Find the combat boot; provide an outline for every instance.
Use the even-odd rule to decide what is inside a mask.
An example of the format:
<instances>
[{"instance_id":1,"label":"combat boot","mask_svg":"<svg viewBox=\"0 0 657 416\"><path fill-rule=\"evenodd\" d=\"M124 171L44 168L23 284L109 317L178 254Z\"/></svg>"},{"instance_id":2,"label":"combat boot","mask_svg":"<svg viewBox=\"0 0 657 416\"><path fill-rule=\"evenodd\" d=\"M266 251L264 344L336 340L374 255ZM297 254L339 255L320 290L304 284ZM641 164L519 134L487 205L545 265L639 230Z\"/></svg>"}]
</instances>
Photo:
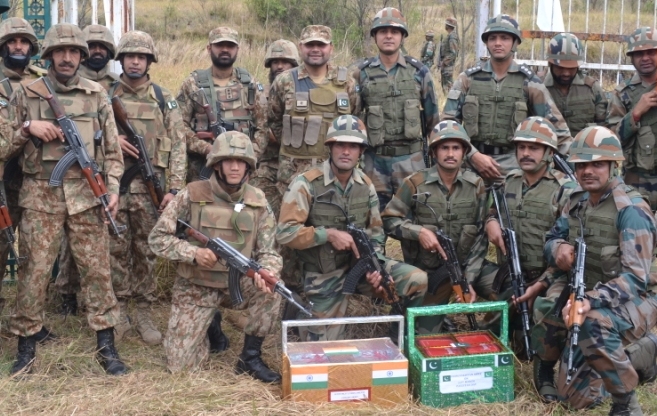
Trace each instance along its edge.
<instances>
[{"instance_id":1,"label":"combat boot","mask_svg":"<svg viewBox=\"0 0 657 416\"><path fill-rule=\"evenodd\" d=\"M129 316L127 314L128 302L124 299L119 299L118 302L120 310L119 320L118 324L114 328L116 341L121 341L126 334L131 330L131 324Z\"/></svg>"},{"instance_id":2,"label":"combat boot","mask_svg":"<svg viewBox=\"0 0 657 416\"><path fill-rule=\"evenodd\" d=\"M545 403L557 402L557 391L554 379L555 375L554 367L557 363L554 361L543 361L537 355L533 362L533 376L535 387L538 392L540 397Z\"/></svg>"},{"instance_id":3,"label":"combat boot","mask_svg":"<svg viewBox=\"0 0 657 416\"><path fill-rule=\"evenodd\" d=\"M49 330L44 326L42 326L41 330L35 334L33 335L36 340L39 344L45 344L51 341L53 341L59 338L57 335Z\"/></svg>"},{"instance_id":4,"label":"combat boot","mask_svg":"<svg viewBox=\"0 0 657 416\"><path fill-rule=\"evenodd\" d=\"M127 373L127 369L125 365L121 360L114 344L114 328L111 327L103 330L97 331L97 352L96 357L99 362L108 375L122 375Z\"/></svg>"},{"instance_id":5,"label":"combat boot","mask_svg":"<svg viewBox=\"0 0 657 416\"><path fill-rule=\"evenodd\" d=\"M161 343L162 339L162 334L157 329L152 321L151 314L150 302L137 302L136 325L136 330L147 345L157 345Z\"/></svg>"},{"instance_id":6,"label":"combat boot","mask_svg":"<svg viewBox=\"0 0 657 416\"><path fill-rule=\"evenodd\" d=\"M36 340L34 336L22 337L24 336L18 336L18 350L16 358L11 369L10 375L15 375L19 373L25 373L23 374L31 373L32 369L32 364L34 363L36 350Z\"/></svg>"},{"instance_id":7,"label":"combat boot","mask_svg":"<svg viewBox=\"0 0 657 416\"><path fill-rule=\"evenodd\" d=\"M612 395L612 405L608 416L643 416L643 414L640 406L635 391L621 396Z\"/></svg>"},{"instance_id":8,"label":"combat boot","mask_svg":"<svg viewBox=\"0 0 657 416\"><path fill-rule=\"evenodd\" d=\"M60 314L65 316L68 315L73 315L73 316L77 315L78 304L77 303L77 296L74 292L73 294L62 294L62 302L60 312Z\"/></svg>"},{"instance_id":9,"label":"combat boot","mask_svg":"<svg viewBox=\"0 0 657 416\"><path fill-rule=\"evenodd\" d=\"M640 384L653 382L657 377L657 336L649 332L646 336L631 344L625 349L626 353L638 375Z\"/></svg>"},{"instance_id":10,"label":"combat boot","mask_svg":"<svg viewBox=\"0 0 657 416\"><path fill-rule=\"evenodd\" d=\"M207 333L209 339L210 345L210 353L217 353L225 351L229 346L229 340L227 336L223 333L221 326L222 316L220 311L216 311L213 320L208 328Z\"/></svg>"},{"instance_id":11,"label":"combat boot","mask_svg":"<svg viewBox=\"0 0 657 416\"><path fill-rule=\"evenodd\" d=\"M261 349L264 338L245 334L244 345L243 350L239 357L236 367L236 373L239 374L246 373L259 380L268 383L278 383L282 380L280 374L270 369L261 358Z\"/></svg>"}]
</instances>

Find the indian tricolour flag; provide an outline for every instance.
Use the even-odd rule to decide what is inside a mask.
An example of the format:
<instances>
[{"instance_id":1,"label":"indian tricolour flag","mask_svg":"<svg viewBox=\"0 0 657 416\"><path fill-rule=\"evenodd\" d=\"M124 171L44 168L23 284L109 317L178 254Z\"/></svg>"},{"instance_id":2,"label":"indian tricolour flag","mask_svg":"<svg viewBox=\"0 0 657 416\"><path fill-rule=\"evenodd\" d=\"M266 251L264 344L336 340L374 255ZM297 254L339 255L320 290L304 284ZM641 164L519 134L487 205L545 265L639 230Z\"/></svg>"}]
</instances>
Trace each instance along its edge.
<instances>
[{"instance_id":1,"label":"indian tricolour flag","mask_svg":"<svg viewBox=\"0 0 657 416\"><path fill-rule=\"evenodd\" d=\"M292 390L301 390L324 389L328 389L328 366L306 366L302 367L291 367L291 386Z\"/></svg>"},{"instance_id":2,"label":"indian tricolour flag","mask_svg":"<svg viewBox=\"0 0 657 416\"><path fill-rule=\"evenodd\" d=\"M372 369L372 385L375 386L395 384L403 384L407 383L408 371L408 363L404 361L397 362L393 361L388 361L384 362L378 362L373 364Z\"/></svg>"}]
</instances>

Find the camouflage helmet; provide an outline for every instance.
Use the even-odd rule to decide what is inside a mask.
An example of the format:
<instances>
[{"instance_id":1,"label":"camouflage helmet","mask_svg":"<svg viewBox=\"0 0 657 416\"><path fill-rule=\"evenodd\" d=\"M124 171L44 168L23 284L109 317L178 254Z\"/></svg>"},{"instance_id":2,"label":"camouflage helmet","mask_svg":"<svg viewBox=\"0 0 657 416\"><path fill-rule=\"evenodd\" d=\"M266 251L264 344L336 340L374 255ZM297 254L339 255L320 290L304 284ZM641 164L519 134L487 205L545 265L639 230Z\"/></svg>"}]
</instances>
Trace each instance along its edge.
<instances>
[{"instance_id":1,"label":"camouflage helmet","mask_svg":"<svg viewBox=\"0 0 657 416\"><path fill-rule=\"evenodd\" d=\"M323 144L328 145L336 142L349 143L355 143L364 146L368 146L368 141L366 128L362 120L355 116L349 115L343 115L334 119L331 123L328 129L326 139Z\"/></svg>"},{"instance_id":2,"label":"camouflage helmet","mask_svg":"<svg viewBox=\"0 0 657 416\"><path fill-rule=\"evenodd\" d=\"M370 36L374 36L376 31L381 28L388 27L392 27L400 29L406 38L409 34L406 19L398 9L390 7L386 7L378 12L375 16L373 20L370 32Z\"/></svg>"},{"instance_id":3,"label":"camouflage helmet","mask_svg":"<svg viewBox=\"0 0 657 416\"><path fill-rule=\"evenodd\" d=\"M211 167L222 160L234 158L245 161L250 167L252 171L256 171L256 156L250 138L242 132L234 131L230 131L221 134L215 139L210 152L207 156L206 166Z\"/></svg>"},{"instance_id":4,"label":"camouflage helmet","mask_svg":"<svg viewBox=\"0 0 657 416\"><path fill-rule=\"evenodd\" d=\"M577 134L571 147L568 162L575 163L598 161L621 161L625 160L620 142L617 136L610 130L601 126L592 126L584 129Z\"/></svg>"},{"instance_id":5,"label":"camouflage helmet","mask_svg":"<svg viewBox=\"0 0 657 416\"><path fill-rule=\"evenodd\" d=\"M515 19L508 15L504 14L501 14L488 20L487 25L481 36L482 41L486 42L489 34L503 32L511 34L515 36L519 45L522 41L521 34L518 23Z\"/></svg>"},{"instance_id":6,"label":"camouflage helmet","mask_svg":"<svg viewBox=\"0 0 657 416\"><path fill-rule=\"evenodd\" d=\"M114 43L114 39L110 29L102 25L88 25L83 29L83 33L86 40L87 44L96 43L100 43L108 49L109 53L109 58L113 60L116 55L116 47Z\"/></svg>"},{"instance_id":7,"label":"camouflage helmet","mask_svg":"<svg viewBox=\"0 0 657 416\"><path fill-rule=\"evenodd\" d=\"M429 37L432 38L436 35L435 34L433 30L429 30L425 33L425 37Z\"/></svg>"},{"instance_id":8,"label":"camouflage helmet","mask_svg":"<svg viewBox=\"0 0 657 416\"><path fill-rule=\"evenodd\" d=\"M632 35L628 36L628 49L625 54L629 57L631 53L644 50L648 50L657 49L657 34L654 28L647 27L641 27L636 29Z\"/></svg>"},{"instance_id":9,"label":"camouflage helmet","mask_svg":"<svg viewBox=\"0 0 657 416\"><path fill-rule=\"evenodd\" d=\"M462 125L455 121L449 120L438 123L432 130L429 139L429 148L432 149L442 141L455 140L459 141L465 148L465 152L468 153L471 149L470 139Z\"/></svg>"},{"instance_id":10,"label":"camouflage helmet","mask_svg":"<svg viewBox=\"0 0 657 416\"><path fill-rule=\"evenodd\" d=\"M81 50L83 59L89 56L88 45L80 28L76 25L68 23L61 23L52 26L46 33L42 44L41 57L43 59L49 59L52 52L57 49L63 47L76 47Z\"/></svg>"},{"instance_id":11,"label":"camouflage helmet","mask_svg":"<svg viewBox=\"0 0 657 416\"><path fill-rule=\"evenodd\" d=\"M33 56L39 53L39 46L35 31L34 30L27 20L17 17L13 17L0 22L0 46L4 45L6 42L15 37L22 37L28 40L32 47L31 54Z\"/></svg>"},{"instance_id":12,"label":"camouflage helmet","mask_svg":"<svg viewBox=\"0 0 657 416\"><path fill-rule=\"evenodd\" d=\"M447 17L445 21L445 25L447 25L456 28L457 26L457 20L453 17Z\"/></svg>"},{"instance_id":13,"label":"camouflage helmet","mask_svg":"<svg viewBox=\"0 0 657 416\"><path fill-rule=\"evenodd\" d=\"M121 60L121 55L129 53L150 55L155 63L158 61L158 55L152 37L147 33L142 31L134 30L125 33L121 38L118 45L116 53L117 60Z\"/></svg>"},{"instance_id":14,"label":"camouflage helmet","mask_svg":"<svg viewBox=\"0 0 657 416\"><path fill-rule=\"evenodd\" d=\"M559 33L550 40L548 53L547 56L548 62L564 68L577 68L584 64L583 50L579 39L574 35L570 33Z\"/></svg>"},{"instance_id":15,"label":"camouflage helmet","mask_svg":"<svg viewBox=\"0 0 657 416\"><path fill-rule=\"evenodd\" d=\"M272 60L283 59L291 62L295 67L299 65L300 60L297 46L292 42L283 39L279 39L271 43L267 49L264 64L265 68L270 68Z\"/></svg>"},{"instance_id":16,"label":"camouflage helmet","mask_svg":"<svg viewBox=\"0 0 657 416\"><path fill-rule=\"evenodd\" d=\"M552 148L556 150L558 147L558 138L553 124L543 117L533 116L522 121L516 130L512 142L529 142L538 143Z\"/></svg>"}]
</instances>

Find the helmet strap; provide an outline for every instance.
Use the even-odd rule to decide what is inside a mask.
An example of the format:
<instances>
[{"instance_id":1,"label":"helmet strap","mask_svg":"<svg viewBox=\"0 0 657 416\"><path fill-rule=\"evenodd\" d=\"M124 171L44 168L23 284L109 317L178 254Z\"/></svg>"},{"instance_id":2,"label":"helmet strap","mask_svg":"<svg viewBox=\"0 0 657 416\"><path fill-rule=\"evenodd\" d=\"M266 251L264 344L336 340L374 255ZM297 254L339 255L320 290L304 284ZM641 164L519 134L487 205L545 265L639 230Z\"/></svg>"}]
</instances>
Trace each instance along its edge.
<instances>
[{"instance_id":1,"label":"helmet strap","mask_svg":"<svg viewBox=\"0 0 657 416\"><path fill-rule=\"evenodd\" d=\"M219 160L220 165L220 169L218 170L215 169L215 174L218 182L226 188L236 190L240 189L248 179L251 167L251 166L247 164L247 168L243 177L239 183L234 185L228 183L224 178L223 169L223 165Z\"/></svg>"}]
</instances>

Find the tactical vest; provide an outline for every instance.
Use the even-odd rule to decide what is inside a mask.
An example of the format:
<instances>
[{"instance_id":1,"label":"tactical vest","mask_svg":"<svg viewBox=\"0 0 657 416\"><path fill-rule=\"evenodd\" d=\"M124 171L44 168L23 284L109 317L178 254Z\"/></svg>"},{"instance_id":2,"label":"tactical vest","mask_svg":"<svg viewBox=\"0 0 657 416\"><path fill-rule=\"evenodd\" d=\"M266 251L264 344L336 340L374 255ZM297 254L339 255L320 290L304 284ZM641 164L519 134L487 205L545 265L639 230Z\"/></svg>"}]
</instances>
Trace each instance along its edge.
<instances>
[{"instance_id":1,"label":"tactical vest","mask_svg":"<svg viewBox=\"0 0 657 416\"><path fill-rule=\"evenodd\" d=\"M324 185L324 176L321 169L315 168L303 174L310 184L313 200L306 222L307 226L331 228L345 231L347 223L340 209L332 205L317 202L314 197L336 187L332 184ZM330 273L337 269L348 266L354 259L351 251L338 251L334 249L331 243L327 242L323 245L297 251L304 272L315 272L323 274ZM361 174L364 184L354 182L348 195L341 196L334 194L331 202L339 204L349 215L349 221L360 228L367 228L368 224L370 181L366 176ZM354 175L360 174L354 170Z\"/></svg>"},{"instance_id":2,"label":"tactical vest","mask_svg":"<svg viewBox=\"0 0 657 416\"><path fill-rule=\"evenodd\" d=\"M290 69L290 76L294 81L294 97L289 92L286 98L283 124L281 154L299 159L326 158L328 154L328 150L324 143L329 125L338 115L350 114L351 110L349 96L346 89L347 69L339 66L336 77L329 83L317 85L308 77L298 80L298 68Z\"/></svg>"},{"instance_id":3,"label":"tactical vest","mask_svg":"<svg viewBox=\"0 0 657 416\"><path fill-rule=\"evenodd\" d=\"M526 78L531 78L534 74L525 66L521 64L519 72L509 72L500 84L494 81L493 74L482 70L479 66L467 70L466 75L472 80L462 108L463 125L471 139L473 143L482 143L493 146L510 147L512 138L517 127L528 116L527 98L523 89Z\"/></svg>"},{"instance_id":4,"label":"tactical vest","mask_svg":"<svg viewBox=\"0 0 657 416\"><path fill-rule=\"evenodd\" d=\"M227 128L227 130L233 129L241 132L253 139L252 128L254 122L252 114L255 103L255 86L249 73L245 68L236 67L235 71L239 82L227 87L220 87L213 83L211 68L193 71L196 82L196 86L204 92L206 100L211 106L214 114L220 114L221 121L232 126ZM192 122L193 129L197 132L208 130L208 121L205 113L200 106L194 106L195 110Z\"/></svg>"},{"instance_id":5,"label":"tactical vest","mask_svg":"<svg viewBox=\"0 0 657 416\"><path fill-rule=\"evenodd\" d=\"M420 90L422 81L416 75L424 66L419 62L409 57L405 57L407 64L406 68L398 64L395 76L391 78L382 66L370 66L371 58L363 62L360 66L367 76L367 81L362 87L361 96L365 113L364 116L367 126L369 145L376 147L388 142L398 141L421 140L422 136Z\"/></svg>"},{"instance_id":6,"label":"tactical vest","mask_svg":"<svg viewBox=\"0 0 657 416\"><path fill-rule=\"evenodd\" d=\"M104 155L100 153L96 153L93 139L96 131L101 130L98 120L99 112L99 95L102 90L102 86L80 77L78 82L79 88L64 92L56 92L57 97L64 107L65 112L76 124L87 151L91 158L95 158L102 171ZM57 163L67 152L65 144L57 140L46 142L37 139L38 147L29 139L25 145L19 162L24 173L28 175L33 175L35 179L49 179L53 170ZM56 125L56 119L47 102L24 87L34 80L28 79L21 82L21 86L24 90L26 97L27 115L26 120L44 120ZM64 178L83 178L79 164L75 163L67 171Z\"/></svg>"},{"instance_id":7,"label":"tactical vest","mask_svg":"<svg viewBox=\"0 0 657 416\"><path fill-rule=\"evenodd\" d=\"M624 154L626 158L626 169L655 174L657 155L655 149L657 133L657 108L653 107L641 117L640 122L641 126L636 134L636 139L630 141L631 147L623 145ZM627 111L631 111L638 102L643 94L652 90L651 86L646 87L641 83L624 86L622 83L616 88Z\"/></svg>"},{"instance_id":8,"label":"tactical vest","mask_svg":"<svg viewBox=\"0 0 657 416\"><path fill-rule=\"evenodd\" d=\"M215 196L212 190L212 185L210 181L195 181L187 185L190 201L190 224L211 238L218 237L231 244L244 255L249 258L252 256L256 238L258 219L258 210L266 205L266 199L260 190L245 183L243 198L240 202L244 204L243 208L237 215L236 223L244 238L244 244L238 245L239 236L231 222L237 202L230 203ZM197 285L216 288L226 288L228 284L228 269L225 262L219 261L210 269L199 266L183 263L178 264L177 272ZM190 238L189 243L202 248L200 243Z\"/></svg>"},{"instance_id":9,"label":"tactical vest","mask_svg":"<svg viewBox=\"0 0 657 416\"><path fill-rule=\"evenodd\" d=\"M522 195L523 185L522 171L513 171L506 177L505 196L513 228L516 232L521 264L523 271L545 270L547 263L544 258L543 251L546 233L552 228L558 214L552 203L554 194L559 192L560 187L568 181L544 178Z\"/></svg>"},{"instance_id":10,"label":"tactical vest","mask_svg":"<svg viewBox=\"0 0 657 416\"><path fill-rule=\"evenodd\" d=\"M581 209L579 214L582 219L585 230L584 234L587 245L585 268L585 281L587 290L592 290L597 282L605 283L617 277L621 271L619 239L619 232L615 226L619 209L617 205L616 196L612 194L596 206L591 208L584 200L585 208ZM580 224L578 219L574 217L578 208L578 204L583 195L583 191L571 196L571 208L568 220L569 224L569 242L574 245L576 238L580 236ZM641 198L640 194L631 187L621 183L612 191L622 197L635 198Z\"/></svg>"},{"instance_id":11,"label":"tactical vest","mask_svg":"<svg viewBox=\"0 0 657 416\"><path fill-rule=\"evenodd\" d=\"M567 95L563 96L561 92L554 85L547 88L557 107L563 116L568 126L573 137L582 130L587 127L587 125L595 122L595 105L592 87L596 79L587 76L584 79L585 85L579 85L571 84Z\"/></svg>"},{"instance_id":12,"label":"tactical vest","mask_svg":"<svg viewBox=\"0 0 657 416\"><path fill-rule=\"evenodd\" d=\"M423 204L415 203L413 210L413 222L432 230L441 229L451 238L456 247L459 262L463 264L473 245L477 233L476 224L478 207L477 202L478 177L470 171L463 171L461 175L461 187L455 182L452 195L446 195L437 182L426 183L426 172L436 168L429 168L413 174L409 179L417 189L417 193L429 192L431 196L426 201L438 216L438 224L436 224L436 218L430 209ZM440 256L426 250L416 241L404 239L401 243L405 261L415 265L425 270L438 268L442 263Z\"/></svg>"}]
</instances>

